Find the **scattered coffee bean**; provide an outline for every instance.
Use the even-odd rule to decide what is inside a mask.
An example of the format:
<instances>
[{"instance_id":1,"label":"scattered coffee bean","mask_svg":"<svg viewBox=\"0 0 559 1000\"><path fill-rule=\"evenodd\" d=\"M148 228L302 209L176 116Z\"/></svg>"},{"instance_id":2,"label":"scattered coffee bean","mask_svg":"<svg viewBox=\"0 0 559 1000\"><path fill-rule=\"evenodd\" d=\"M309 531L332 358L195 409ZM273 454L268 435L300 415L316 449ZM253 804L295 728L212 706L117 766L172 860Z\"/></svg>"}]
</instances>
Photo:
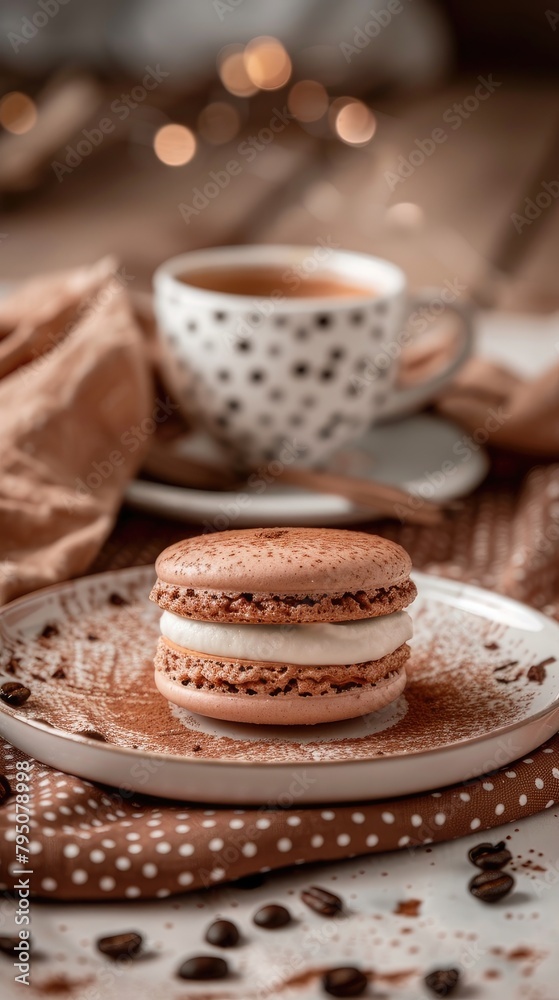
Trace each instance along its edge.
<instances>
[{"instance_id":1,"label":"scattered coffee bean","mask_svg":"<svg viewBox=\"0 0 559 1000\"><path fill-rule=\"evenodd\" d=\"M107 742L106 738L100 733L94 730L87 729L80 731L77 734L77 735L101 742Z\"/></svg>"},{"instance_id":2,"label":"scattered coffee bean","mask_svg":"<svg viewBox=\"0 0 559 1000\"><path fill-rule=\"evenodd\" d=\"M238 944L240 937L238 929L232 921L222 919L214 921L208 928L206 932L205 939L207 942L215 946L225 948L233 947Z\"/></svg>"},{"instance_id":3,"label":"scattered coffee bean","mask_svg":"<svg viewBox=\"0 0 559 1000\"><path fill-rule=\"evenodd\" d=\"M514 885L514 879L508 874L501 871L489 870L481 872L471 880L468 887L470 892L475 896L485 902L493 903L500 900L510 892Z\"/></svg>"},{"instance_id":4,"label":"scattered coffee bean","mask_svg":"<svg viewBox=\"0 0 559 1000\"><path fill-rule=\"evenodd\" d=\"M484 843L474 846L468 853L468 857L472 864L483 870L497 870L503 868L512 858L512 854L506 847L505 843L502 841L494 845L490 843Z\"/></svg>"},{"instance_id":5,"label":"scattered coffee bean","mask_svg":"<svg viewBox=\"0 0 559 1000\"><path fill-rule=\"evenodd\" d=\"M31 695L31 691L26 687L18 682L5 682L0 688L0 697L4 702L13 707L18 707L24 704Z\"/></svg>"},{"instance_id":6,"label":"scattered coffee bean","mask_svg":"<svg viewBox=\"0 0 559 1000\"><path fill-rule=\"evenodd\" d=\"M300 895L301 900L311 909L324 916L333 916L341 912L343 908L342 900L337 896L324 889L317 886L312 886L307 889L303 890Z\"/></svg>"},{"instance_id":7,"label":"scattered coffee bean","mask_svg":"<svg viewBox=\"0 0 559 1000\"><path fill-rule=\"evenodd\" d=\"M366 975L358 969L350 967L340 967L328 971L323 977L322 984L324 991L329 994L336 997L357 997L362 995L366 988L368 980Z\"/></svg>"},{"instance_id":8,"label":"scattered coffee bean","mask_svg":"<svg viewBox=\"0 0 559 1000\"><path fill-rule=\"evenodd\" d=\"M451 969L436 970L425 977L424 981L426 986L438 997L445 997L451 994L455 988L460 978L460 974L459 970L451 968Z\"/></svg>"},{"instance_id":9,"label":"scattered coffee bean","mask_svg":"<svg viewBox=\"0 0 559 1000\"><path fill-rule=\"evenodd\" d=\"M245 890L251 890L260 887L266 883L266 878L264 874L256 872L256 873L247 875L239 878L232 883L233 887ZM196 747L192 748L196 751Z\"/></svg>"},{"instance_id":10,"label":"scattered coffee bean","mask_svg":"<svg viewBox=\"0 0 559 1000\"><path fill-rule=\"evenodd\" d=\"M268 904L257 911L253 917L253 922L258 926L267 929L276 929L285 926L291 922L291 916L287 908L277 904Z\"/></svg>"},{"instance_id":11,"label":"scattered coffee bean","mask_svg":"<svg viewBox=\"0 0 559 1000\"><path fill-rule=\"evenodd\" d=\"M20 943L19 937L13 936L6 936L2 935L0 938L0 953L5 955L13 960L16 954L14 950L16 945Z\"/></svg>"},{"instance_id":12,"label":"scattered coffee bean","mask_svg":"<svg viewBox=\"0 0 559 1000\"><path fill-rule=\"evenodd\" d=\"M126 606L129 602L119 594L113 591L109 597L109 603L115 606Z\"/></svg>"},{"instance_id":13,"label":"scattered coffee bean","mask_svg":"<svg viewBox=\"0 0 559 1000\"><path fill-rule=\"evenodd\" d=\"M52 679L66 679L66 674L65 670L61 667L58 667L51 676Z\"/></svg>"},{"instance_id":14,"label":"scattered coffee bean","mask_svg":"<svg viewBox=\"0 0 559 1000\"><path fill-rule=\"evenodd\" d=\"M53 624L46 624L41 633L41 637L46 638L50 638L59 634L59 631L57 626Z\"/></svg>"},{"instance_id":15,"label":"scattered coffee bean","mask_svg":"<svg viewBox=\"0 0 559 1000\"><path fill-rule=\"evenodd\" d=\"M13 794L10 783L5 775L0 774L0 806Z\"/></svg>"},{"instance_id":16,"label":"scattered coffee bean","mask_svg":"<svg viewBox=\"0 0 559 1000\"><path fill-rule=\"evenodd\" d=\"M213 956L196 956L185 961L180 967L177 973L179 978L189 980L212 980L225 978L228 974L229 970L226 961L221 958Z\"/></svg>"},{"instance_id":17,"label":"scattered coffee bean","mask_svg":"<svg viewBox=\"0 0 559 1000\"><path fill-rule=\"evenodd\" d=\"M93 642L98 641L98 636L92 633L89 633L87 636L88 641L89 641Z\"/></svg>"},{"instance_id":18,"label":"scattered coffee bean","mask_svg":"<svg viewBox=\"0 0 559 1000\"><path fill-rule=\"evenodd\" d=\"M139 953L141 949L143 941L142 936L135 932L125 932L109 936L98 939L96 943L98 950L112 960L117 960L128 957L136 957Z\"/></svg>"}]
</instances>

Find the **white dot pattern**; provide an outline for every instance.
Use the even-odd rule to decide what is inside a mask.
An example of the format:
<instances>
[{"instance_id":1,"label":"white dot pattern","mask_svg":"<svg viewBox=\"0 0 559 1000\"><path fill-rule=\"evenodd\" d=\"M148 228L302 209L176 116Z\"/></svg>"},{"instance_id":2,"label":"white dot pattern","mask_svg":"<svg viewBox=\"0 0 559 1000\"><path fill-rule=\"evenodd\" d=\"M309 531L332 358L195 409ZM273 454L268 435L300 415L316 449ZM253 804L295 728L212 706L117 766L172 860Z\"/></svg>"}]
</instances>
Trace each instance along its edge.
<instances>
[{"instance_id":1,"label":"white dot pattern","mask_svg":"<svg viewBox=\"0 0 559 1000\"><path fill-rule=\"evenodd\" d=\"M530 757L487 778L468 781L467 787L414 796L411 810L405 798L387 808L383 803L363 804L360 808L341 806L317 809L229 809L184 811L179 805L154 808L123 799L121 808L114 794L107 796L89 783L44 769L33 813L35 839L31 842L37 886L43 895L61 898L160 898L205 884L224 882L246 874L309 861L354 856L367 851L380 851L432 843L555 806L555 799L545 794L559 782L559 735ZM12 843L14 815L8 799L7 808L0 809L0 840ZM18 761L5 755L0 742L0 770L12 777ZM54 807L53 778L62 797Z\"/></svg>"}]
</instances>

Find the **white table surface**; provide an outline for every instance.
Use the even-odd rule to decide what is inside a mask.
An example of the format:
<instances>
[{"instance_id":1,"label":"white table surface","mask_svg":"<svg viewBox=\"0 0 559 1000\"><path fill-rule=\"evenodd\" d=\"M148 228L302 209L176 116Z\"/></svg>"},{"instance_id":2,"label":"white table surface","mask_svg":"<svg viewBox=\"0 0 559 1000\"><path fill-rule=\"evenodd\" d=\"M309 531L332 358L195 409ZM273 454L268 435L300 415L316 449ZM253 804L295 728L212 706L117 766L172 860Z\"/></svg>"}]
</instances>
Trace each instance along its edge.
<instances>
[{"instance_id":1,"label":"white table surface","mask_svg":"<svg viewBox=\"0 0 559 1000\"><path fill-rule=\"evenodd\" d=\"M70 996L80 1000L168 1000L282 997L303 1000L324 997L319 976L290 987L287 982L306 970L353 964L376 971L378 977L364 995L379 1000L419 1000L430 995L421 982L425 973L439 967L461 967L463 985L452 995L459 1000L554 1000L559 997L559 952L557 946L559 906L559 810L554 806L543 814L497 828L487 836L479 834L426 849L405 850L328 865L311 866L267 876L266 885L250 890L228 887L151 902L98 905L33 903L32 930L37 949L45 955L32 961L33 995ZM484 904L470 895L466 885L477 870L467 861L467 849L485 839L496 840L508 837L516 886L510 895L497 904ZM95 950L98 936L134 929L145 935L147 956L120 970ZM222 954L230 964L232 978L212 983L186 983L175 977L178 966L190 955ZM301 888L315 883L343 897L348 912L340 918L325 918L309 910L299 899ZM221 951L203 943L204 930L218 916L234 920L245 938L238 948ZM258 907L273 900L289 907L295 920L290 927L268 932L254 926L250 918ZM7 1000L21 996L24 987L14 984L9 960L0 955L1 996ZM421 900L418 917L396 915L398 902L408 899ZM2 934L11 932L10 904L4 903ZM67 987L59 994L52 987L61 976Z\"/></svg>"},{"instance_id":2,"label":"white table surface","mask_svg":"<svg viewBox=\"0 0 559 1000\"><path fill-rule=\"evenodd\" d=\"M364 996L384 1000L419 1000L433 995L422 985L422 977L434 968L461 967L461 985L451 996L459 1000L559 1000L559 808L553 807L542 814L446 844L355 859L340 863L293 869L267 877L266 885L249 891L228 886L147 903L75 904L32 903L32 933L39 953L32 963L33 995L65 996L81 1000L228 1000L278 996L303 1000L324 997L318 975L291 985L287 982L307 970L353 964L378 972ZM508 317L488 315L480 319L479 348L485 353L531 375L559 358L559 317ZM468 894L467 883L477 870L467 861L467 849L483 840L506 839L513 856L515 890L498 904L484 904ZM121 970L95 950L97 937L126 930L137 930L145 936L148 955ZM212 983L187 983L176 978L177 967L190 955L220 953L230 963L232 978ZM317 883L343 897L348 911L343 917L329 920L307 909L298 898L302 887ZM233 919L245 935L242 946L223 952L203 943L204 929L218 916ZM296 922L279 931L266 931L252 925L251 916L260 905L273 901L289 906ZM21 997L25 987L14 983L10 960L0 954L1 1000ZM5 901L0 905L0 934L13 933L13 904ZM417 917L396 915L397 902L412 898L422 901Z\"/></svg>"}]
</instances>

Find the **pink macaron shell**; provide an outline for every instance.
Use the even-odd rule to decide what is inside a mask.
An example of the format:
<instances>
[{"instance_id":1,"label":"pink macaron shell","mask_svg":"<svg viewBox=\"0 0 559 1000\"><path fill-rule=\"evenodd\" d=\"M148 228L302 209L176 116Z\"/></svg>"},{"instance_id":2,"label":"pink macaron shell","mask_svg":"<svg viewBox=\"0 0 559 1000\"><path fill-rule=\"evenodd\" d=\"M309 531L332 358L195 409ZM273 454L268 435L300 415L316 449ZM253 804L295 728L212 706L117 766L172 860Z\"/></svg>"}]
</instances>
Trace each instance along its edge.
<instances>
[{"instance_id":1,"label":"pink macaron shell","mask_svg":"<svg viewBox=\"0 0 559 1000\"><path fill-rule=\"evenodd\" d=\"M315 725L357 718L379 710L394 701L402 692L406 684L406 670L402 667L373 685L331 695L303 698L297 695L246 695L212 691L183 685L159 671L155 670L155 683L160 693L169 701L193 713L225 721L261 725Z\"/></svg>"}]
</instances>

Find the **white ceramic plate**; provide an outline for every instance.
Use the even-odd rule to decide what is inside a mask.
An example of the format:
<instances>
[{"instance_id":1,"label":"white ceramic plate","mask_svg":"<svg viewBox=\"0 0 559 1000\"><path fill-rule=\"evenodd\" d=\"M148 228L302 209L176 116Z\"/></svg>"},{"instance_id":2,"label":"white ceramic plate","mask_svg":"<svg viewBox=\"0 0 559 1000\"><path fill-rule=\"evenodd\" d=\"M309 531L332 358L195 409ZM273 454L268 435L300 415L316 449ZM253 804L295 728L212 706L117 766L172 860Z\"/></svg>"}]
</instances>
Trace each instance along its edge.
<instances>
[{"instance_id":1,"label":"white ceramic plate","mask_svg":"<svg viewBox=\"0 0 559 1000\"><path fill-rule=\"evenodd\" d=\"M385 710L356 720L323 726L273 729L214 722L171 707L155 691L151 663L160 611L147 598L154 571L144 567L106 573L59 585L14 602L0 611L1 681L17 678L30 687L33 694L20 709L0 704L0 733L29 754L59 769L120 788L186 800L242 804L275 804L296 781L299 803L351 801L409 794L468 780L527 754L559 728L559 671L554 660L559 641L559 624L510 599L466 585L416 573L419 596L412 609L416 627L406 693ZM528 677L530 666L551 659L538 682ZM91 729L107 738L105 743L78 734Z\"/></svg>"},{"instance_id":2,"label":"white ceramic plate","mask_svg":"<svg viewBox=\"0 0 559 1000\"><path fill-rule=\"evenodd\" d=\"M488 470L488 461L484 450L472 442L471 447L463 430L453 423L431 415L419 415L411 418L372 429L354 445L346 448L331 460L329 469L402 487L425 498L446 501L467 495L482 481ZM373 519L374 515L340 496L319 494L285 486L271 485L262 493L248 491L240 497L239 492L219 492L191 489L137 479L128 486L126 502L139 509L184 521L208 524L217 528L253 526L314 525L344 525Z\"/></svg>"}]
</instances>

